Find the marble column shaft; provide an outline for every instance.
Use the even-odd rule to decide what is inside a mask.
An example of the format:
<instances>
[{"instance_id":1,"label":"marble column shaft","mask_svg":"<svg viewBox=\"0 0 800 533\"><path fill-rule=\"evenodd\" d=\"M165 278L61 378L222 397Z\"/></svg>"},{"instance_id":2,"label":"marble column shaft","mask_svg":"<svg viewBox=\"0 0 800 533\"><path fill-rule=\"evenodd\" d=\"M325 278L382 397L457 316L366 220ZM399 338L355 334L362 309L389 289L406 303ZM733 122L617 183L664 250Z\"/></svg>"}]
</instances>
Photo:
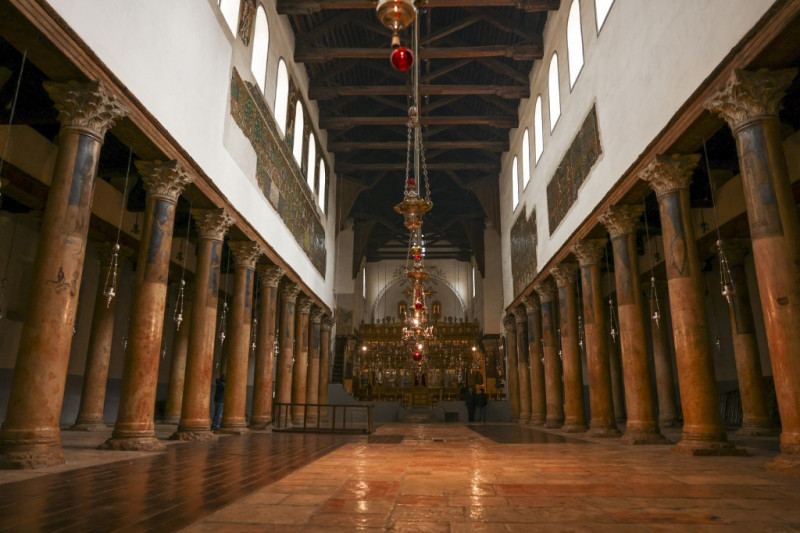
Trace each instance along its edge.
<instances>
[{"instance_id":1,"label":"marble column shaft","mask_svg":"<svg viewBox=\"0 0 800 533\"><path fill-rule=\"evenodd\" d=\"M230 326L230 336L226 361L226 385L224 395L224 408L219 433L228 434L242 434L247 431L246 408L248 373L248 367L253 311L252 307L255 284L255 265L264 250L257 243L248 241L230 241L229 247L234 259L234 287Z\"/></svg>"},{"instance_id":2,"label":"marble column shaft","mask_svg":"<svg viewBox=\"0 0 800 533\"><path fill-rule=\"evenodd\" d=\"M698 154L684 156L677 155L658 155L641 171L640 176L657 193L663 236L670 305L670 310L684 423L681 441L672 449L677 453L694 455L729 454L738 451L729 444L721 420L712 351L705 305L705 291L689 201L689 186L694 168L700 159Z\"/></svg>"},{"instance_id":3,"label":"marble column shaft","mask_svg":"<svg viewBox=\"0 0 800 533\"><path fill-rule=\"evenodd\" d=\"M616 205L599 217L610 233L613 247L619 323L619 338L621 350L627 418L626 430L622 440L625 444L661 444L666 442L660 433L655 417L650 365L645 334L643 302L640 289L638 263L634 232L644 207L640 205Z\"/></svg>"},{"instance_id":4,"label":"marble column shaft","mask_svg":"<svg viewBox=\"0 0 800 533\"><path fill-rule=\"evenodd\" d=\"M531 416L530 359L527 326L527 314L523 306L514 309L515 325L517 340L517 361L519 388L519 394L520 410L519 421L525 423L530 422Z\"/></svg>"},{"instance_id":5,"label":"marble column shaft","mask_svg":"<svg viewBox=\"0 0 800 533\"><path fill-rule=\"evenodd\" d=\"M517 338L515 326L515 317L511 314L507 314L503 319L503 323L505 330L505 338L504 347L506 358L506 391L510 407L511 417L512 422L516 422L520 420L520 414L521 410L519 392L519 380L517 356Z\"/></svg>"},{"instance_id":6,"label":"marble column shaft","mask_svg":"<svg viewBox=\"0 0 800 533\"><path fill-rule=\"evenodd\" d=\"M129 112L99 82L81 83L46 83L45 88L55 103L61 125L59 144L32 273L29 305L20 336L20 341L4 424L0 436L0 468L34 468L63 463L59 427L75 317L80 291L96 173L104 135L114 122Z\"/></svg>"},{"instance_id":7,"label":"marble column shaft","mask_svg":"<svg viewBox=\"0 0 800 533\"><path fill-rule=\"evenodd\" d=\"M720 114L729 124L736 140L750 230L755 267L782 426L780 439L782 453L771 467L800 474L800 413L800 332L800 224L784 151L781 125L778 113L784 94L797 74L797 68L779 71L734 71L726 86L706 103L706 107Z\"/></svg>"},{"instance_id":8,"label":"marble column shaft","mask_svg":"<svg viewBox=\"0 0 800 533\"><path fill-rule=\"evenodd\" d=\"M89 344L83 380L79 411L75 423L70 429L74 430L95 431L107 429L103 418L108 370L113 339L117 297L109 299L105 294L106 285L105 281L107 273L112 263L113 245L105 244L97 247L100 265L100 274L98 278Z\"/></svg>"},{"instance_id":9,"label":"marble column shaft","mask_svg":"<svg viewBox=\"0 0 800 533\"><path fill-rule=\"evenodd\" d=\"M550 281L545 281L534 286L534 290L538 293L541 304L542 330L546 403L546 421L545 426L549 428L561 428L564 422L564 405L562 375L562 361L558 354L556 303L556 288L554 283Z\"/></svg>"},{"instance_id":10,"label":"marble column shaft","mask_svg":"<svg viewBox=\"0 0 800 533\"><path fill-rule=\"evenodd\" d=\"M674 376L672 358L668 340L669 333L665 313L667 307L664 293L656 282L656 291L660 306L660 312L661 317L658 324L651 320L651 327L653 347L653 354L658 402L659 418L660 427L672 427L678 425L678 414L676 393L674 383ZM650 309L651 318L655 309ZM652 287L648 287L648 291L653 291Z\"/></svg>"},{"instance_id":11,"label":"marble column shaft","mask_svg":"<svg viewBox=\"0 0 800 533\"><path fill-rule=\"evenodd\" d=\"M120 395L118 415L112 437L102 446L107 449L156 451L165 448L155 437L154 415L166 301L170 259L176 207L179 195L194 179L175 161L137 161L136 165L142 178L147 193L142 234L137 260L125 358Z\"/></svg>"},{"instance_id":12,"label":"marble column shaft","mask_svg":"<svg viewBox=\"0 0 800 533\"><path fill-rule=\"evenodd\" d=\"M184 299L181 325L174 335L170 365L169 381L165 413L162 423L169 424L178 424L180 419L185 379L186 365L193 300L193 289L186 285L184 289Z\"/></svg>"},{"instance_id":13,"label":"marble column shaft","mask_svg":"<svg viewBox=\"0 0 800 533\"><path fill-rule=\"evenodd\" d=\"M546 420L546 401L542 341L541 305L537 294L530 294L523 300L527 314L528 326L528 351L530 363L531 411L531 424L538 426L544 425Z\"/></svg>"},{"instance_id":14,"label":"marble column shaft","mask_svg":"<svg viewBox=\"0 0 800 533\"><path fill-rule=\"evenodd\" d=\"M328 388L330 376L331 352L330 354L331 340L331 332L333 323L329 315L324 315L321 324L320 368L318 402L322 405L320 412L321 417L327 417L327 407L324 405L328 403Z\"/></svg>"},{"instance_id":15,"label":"marble column shaft","mask_svg":"<svg viewBox=\"0 0 800 533\"><path fill-rule=\"evenodd\" d=\"M276 325L278 309L278 285L285 272L280 267L272 265L261 265L257 266L259 277L259 306L256 311L258 318L256 338L254 381L250 429L263 429L272 422L272 403L274 383L273 375L275 366L275 345Z\"/></svg>"},{"instance_id":16,"label":"marble column shaft","mask_svg":"<svg viewBox=\"0 0 800 533\"><path fill-rule=\"evenodd\" d=\"M195 293L190 324L189 342L181 417L178 429L170 438L176 440L204 440L213 439L215 435L211 432L210 407L211 384L216 336L216 323L219 293L221 260L224 236L234 221L225 209L194 210L193 215L195 220L199 238L195 277Z\"/></svg>"},{"instance_id":17,"label":"marble column shaft","mask_svg":"<svg viewBox=\"0 0 800 533\"><path fill-rule=\"evenodd\" d=\"M319 404L320 358L321 328L322 310L318 308L314 308L311 312L309 322L309 337L308 366L305 403L310 404ZM310 407L307 414L308 421L312 424L316 424L319 414L318 407Z\"/></svg>"},{"instance_id":18,"label":"marble column shaft","mask_svg":"<svg viewBox=\"0 0 800 533\"><path fill-rule=\"evenodd\" d=\"M600 268L607 241L602 239L580 241L571 248L579 263L581 275L586 356L589 382L590 418L590 435L596 437L613 437L621 435L616 425L613 401L608 336L607 308L602 292L602 276Z\"/></svg>"},{"instance_id":19,"label":"marble column shaft","mask_svg":"<svg viewBox=\"0 0 800 533\"><path fill-rule=\"evenodd\" d=\"M276 366L275 401L280 404L290 404L292 400L293 364L295 344L296 302L300 289L294 282L288 282L281 288L281 310L279 326L279 351ZM276 412L275 415L283 417L287 416L288 405L281 405L282 412ZM282 422L288 421L287 417Z\"/></svg>"},{"instance_id":20,"label":"marble column shaft","mask_svg":"<svg viewBox=\"0 0 800 533\"><path fill-rule=\"evenodd\" d=\"M306 393L308 366L309 344L309 315L313 301L308 297L304 295L297 299L297 310L295 324L294 364L292 370L292 384L291 401L293 405L292 410L292 425L303 425L306 409L302 404L306 403Z\"/></svg>"},{"instance_id":21,"label":"marble column shaft","mask_svg":"<svg viewBox=\"0 0 800 533\"><path fill-rule=\"evenodd\" d=\"M556 281L558 295L562 360L564 377L565 419L562 430L566 432L582 432L587 431L583 384L581 349L579 345L578 312L576 285L578 274L578 265L573 263L563 263L551 269L551 275Z\"/></svg>"}]
</instances>

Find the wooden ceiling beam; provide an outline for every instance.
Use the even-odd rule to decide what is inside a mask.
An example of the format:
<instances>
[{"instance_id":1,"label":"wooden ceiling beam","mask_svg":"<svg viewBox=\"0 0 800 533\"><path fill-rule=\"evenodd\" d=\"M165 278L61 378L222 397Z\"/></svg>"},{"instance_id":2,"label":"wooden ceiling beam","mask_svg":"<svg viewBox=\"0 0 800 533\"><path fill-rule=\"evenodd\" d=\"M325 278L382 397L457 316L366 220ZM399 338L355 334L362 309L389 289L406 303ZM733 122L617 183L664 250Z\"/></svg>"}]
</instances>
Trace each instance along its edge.
<instances>
[{"instance_id":1,"label":"wooden ceiling beam","mask_svg":"<svg viewBox=\"0 0 800 533\"><path fill-rule=\"evenodd\" d=\"M466 116L423 116L419 118L422 125L480 125L502 129L518 128L519 122L518 116L510 115ZM347 129L362 126L384 125L397 126L406 126L409 118L405 116L390 116L326 117L319 118L319 128L333 130Z\"/></svg>"},{"instance_id":2,"label":"wooden ceiling beam","mask_svg":"<svg viewBox=\"0 0 800 533\"><path fill-rule=\"evenodd\" d=\"M553 11L559 9L561 0L427 0L425 8L454 7L514 7L527 12L534 12ZM279 14L292 15L300 15L316 13L324 10L345 9L374 9L374 3L367 0L277 0L277 10Z\"/></svg>"},{"instance_id":3,"label":"wooden ceiling beam","mask_svg":"<svg viewBox=\"0 0 800 533\"><path fill-rule=\"evenodd\" d=\"M543 42L528 43L523 44L450 47L430 47L421 49L419 54L423 60L432 59L450 59L504 57L519 61L542 59L543 55ZM368 48L362 47L314 47L301 42L295 46L294 62L307 64L327 62L336 59L388 59L391 51L389 47Z\"/></svg>"},{"instance_id":4,"label":"wooden ceiling beam","mask_svg":"<svg viewBox=\"0 0 800 533\"><path fill-rule=\"evenodd\" d=\"M484 150L494 152L501 152L508 151L509 147L508 141L487 141L470 140L466 141L427 141L423 144L426 149L437 150ZM349 152L357 150L406 150L408 145L406 141L341 141L339 142L329 142L327 148L329 152Z\"/></svg>"},{"instance_id":5,"label":"wooden ceiling beam","mask_svg":"<svg viewBox=\"0 0 800 533\"><path fill-rule=\"evenodd\" d=\"M368 172L393 171L405 171L406 166L406 162L384 162L382 163L338 163L335 170L339 173ZM485 172L498 172L500 168L499 163L470 163L454 161L452 162L442 162L430 163L426 166L429 171L434 170L445 170L449 169L454 171L475 170Z\"/></svg>"},{"instance_id":6,"label":"wooden ceiling beam","mask_svg":"<svg viewBox=\"0 0 800 533\"><path fill-rule=\"evenodd\" d=\"M437 31L420 39L420 46L425 47L436 41L448 36L465 28L481 20L481 15L475 14L457 21L449 26L437 29Z\"/></svg>"},{"instance_id":7,"label":"wooden ceiling beam","mask_svg":"<svg viewBox=\"0 0 800 533\"><path fill-rule=\"evenodd\" d=\"M421 85L420 89L421 95L491 95L514 100L530 97L530 87L526 85ZM328 100L343 96L408 96L410 92L410 86L390 86L372 85L370 86L346 86L324 87L313 86L309 88L309 98L315 100Z\"/></svg>"}]
</instances>

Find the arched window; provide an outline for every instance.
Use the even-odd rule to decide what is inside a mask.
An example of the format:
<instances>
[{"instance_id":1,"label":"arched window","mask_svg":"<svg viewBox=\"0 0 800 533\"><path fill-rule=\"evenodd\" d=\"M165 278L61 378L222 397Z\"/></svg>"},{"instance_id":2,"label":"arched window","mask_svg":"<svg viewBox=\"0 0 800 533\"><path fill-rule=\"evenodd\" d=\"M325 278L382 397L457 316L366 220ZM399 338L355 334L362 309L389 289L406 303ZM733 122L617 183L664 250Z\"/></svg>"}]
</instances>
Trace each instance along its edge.
<instances>
[{"instance_id":1,"label":"arched window","mask_svg":"<svg viewBox=\"0 0 800 533\"><path fill-rule=\"evenodd\" d=\"M288 113L288 95L289 91L288 74L284 60L281 58L279 61L277 72L275 104L273 110L275 120L283 136L286 136L286 128Z\"/></svg>"},{"instance_id":2,"label":"arched window","mask_svg":"<svg viewBox=\"0 0 800 533\"><path fill-rule=\"evenodd\" d=\"M259 87L263 94L265 87L268 49L269 45L269 29L265 11L263 7L259 5L256 15L255 24L255 29L253 39L253 49L251 61L251 70Z\"/></svg>"},{"instance_id":3,"label":"arched window","mask_svg":"<svg viewBox=\"0 0 800 533\"><path fill-rule=\"evenodd\" d=\"M534 116L534 139L535 161L537 164L543 152L543 130L542 107L542 102L541 95L538 95L535 105Z\"/></svg>"},{"instance_id":4,"label":"arched window","mask_svg":"<svg viewBox=\"0 0 800 533\"><path fill-rule=\"evenodd\" d=\"M595 0L596 24L598 33L599 33L614 2L614 0Z\"/></svg>"},{"instance_id":5,"label":"arched window","mask_svg":"<svg viewBox=\"0 0 800 533\"><path fill-rule=\"evenodd\" d=\"M327 184L326 181L326 166L324 160L320 161L319 178L318 204L324 213L325 211L325 197Z\"/></svg>"},{"instance_id":6,"label":"arched window","mask_svg":"<svg viewBox=\"0 0 800 533\"><path fill-rule=\"evenodd\" d=\"M575 81L576 81L584 63L583 44L581 31L580 0L573 0L568 16L567 27L567 39L568 61L570 81L570 89L574 86Z\"/></svg>"},{"instance_id":7,"label":"arched window","mask_svg":"<svg viewBox=\"0 0 800 533\"><path fill-rule=\"evenodd\" d=\"M222 14L233 34L236 35L237 33L238 18L240 6L240 0L218 0L218 5Z\"/></svg>"},{"instance_id":8,"label":"arched window","mask_svg":"<svg viewBox=\"0 0 800 533\"><path fill-rule=\"evenodd\" d=\"M293 153L299 167L302 165L302 155L304 136L304 121L303 108L299 99L296 105L294 128Z\"/></svg>"},{"instance_id":9,"label":"arched window","mask_svg":"<svg viewBox=\"0 0 800 533\"><path fill-rule=\"evenodd\" d=\"M514 211L519 203L519 188L518 165L518 159L516 155L513 160L512 167L512 209Z\"/></svg>"},{"instance_id":10,"label":"arched window","mask_svg":"<svg viewBox=\"0 0 800 533\"><path fill-rule=\"evenodd\" d=\"M530 180L530 149L529 136L528 129L526 128L523 135L522 146L522 163L523 167L522 171L523 177L523 191L526 187Z\"/></svg>"},{"instance_id":11,"label":"arched window","mask_svg":"<svg viewBox=\"0 0 800 533\"><path fill-rule=\"evenodd\" d=\"M307 167L306 175L309 188L313 193L314 190L315 173L316 159L316 139L314 133L310 133L308 142Z\"/></svg>"},{"instance_id":12,"label":"arched window","mask_svg":"<svg viewBox=\"0 0 800 533\"><path fill-rule=\"evenodd\" d=\"M560 116L561 109L560 106L560 85L558 75L558 57L555 51L552 56L549 69L548 79L549 89L548 94L549 100L550 122L550 128L552 132Z\"/></svg>"}]
</instances>

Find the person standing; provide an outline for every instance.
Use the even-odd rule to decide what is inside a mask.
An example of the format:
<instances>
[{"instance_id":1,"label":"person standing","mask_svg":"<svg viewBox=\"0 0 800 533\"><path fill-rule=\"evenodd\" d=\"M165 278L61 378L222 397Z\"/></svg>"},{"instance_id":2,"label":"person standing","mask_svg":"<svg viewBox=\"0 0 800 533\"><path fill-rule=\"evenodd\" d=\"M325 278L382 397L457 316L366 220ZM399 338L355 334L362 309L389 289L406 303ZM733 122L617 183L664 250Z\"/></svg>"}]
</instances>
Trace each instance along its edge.
<instances>
[{"instance_id":1,"label":"person standing","mask_svg":"<svg viewBox=\"0 0 800 533\"><path fill-rule=\"evenodd\" d=\"M486 422L486 410L488 403L488 396L485 392L483 388L480 388L478 393L476 397L476 404L478 408L478 422Z\"/></svg>"},{"instance_id":2,"label":"person standing","mask_svg":"<svg viewBox=\"0 0 800 533\"><path fill-rule=\"evenodd\" d=\"M464 400L467 408L468 416L468 422L473 422L475 417L475 412L477 397L474 387L470 387L467 392Z\"/></svg>"},{"instance_id":3,"label":"person standing","mask_svg":"<svg viewBox=\"0 0 800 533\"><path fill-rule=\"evenodd\" d=\"M217 430L220 426L223 413L224 403L225 379L225 374L223 374L218 378L216 380L216 384L214 398L215 409L212 423L211 430Z\"/></svg>"}]
</instances>

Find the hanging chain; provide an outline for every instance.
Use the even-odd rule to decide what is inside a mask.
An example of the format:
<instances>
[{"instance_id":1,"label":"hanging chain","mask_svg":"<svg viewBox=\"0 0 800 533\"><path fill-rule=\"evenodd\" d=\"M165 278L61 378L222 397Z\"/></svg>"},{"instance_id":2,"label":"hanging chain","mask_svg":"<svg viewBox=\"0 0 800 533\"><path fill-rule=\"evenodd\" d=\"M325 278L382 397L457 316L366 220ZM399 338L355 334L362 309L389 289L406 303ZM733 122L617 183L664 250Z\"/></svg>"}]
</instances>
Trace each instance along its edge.
<instances>
[{"instance_id":1,"label":"hanging chain","mask_svg":"<svg viewBox=\"0 0 800 533\"><path fill-rule=\"evenodd\" d=\"M259 287L260 283L256 276L253 285L254 297L253 301L252 310L253 318L252 316L251 337L251 350L255 351L257 344L257 327L258 323L257 312L258 301L259 291Z\"/></svg>"},{"instance_id":2,"label":"hanging chain","mask_svg":"<svg viewBox=\"0 0 800 533\"><path fill-rule=\"evenodd\" d=\"M404 186L404 190L409 187L410 183L409 181L411 164L412 144L412 133L414 130L414 119L411 115L411 110L415 108L411 107L409 111L409 120L407 124L407 153L405 173Z\"/></svg>"},{"instance_id":3,"label":"hanging chain","mask_svg":"<svg viewBox=\"0 0 800 533\"><path fill-rule=\"evenodd\" d=\"M418 123L417 127L420 159L422 170L425 188L425 200L430 202L430 187L427 169L424 146L422 139L422 135L421 128Z\"/></svg>"},{"instance_id":4,"label":"hanging chain","mask_svg":"<svg viewBox=\"0 0 800 533\"><path fill-rule=\"evenodd\" d=\"M119 258L120 247L119 242L121 233L121 229L128 192L128 186L132 160L132 145L129 149L129 157L123 189L117 235L115 242L112 248L112 252L103 293L107 301L107 310L111 302L117 293Z\"/></svg>"},{"instance_id":5,"label":"hanging chain","mask_svg":"<svg viewBox=\"0 0 800 533\"><path fill-rule=\"evenodd\" d=\"M607 284L609 296L608 302L609 306L609 314L610 334L614 343L616 343L618 332L616 328L615 314L614 305L613 299L611 295L610 274L610 267L608 257L606 253L605 258L607 273Z\"/></svg>"},{"instance_id":6,"label":"hanging chain","mask_svg":"<svg viewBox=\"0 0 800 533\"><path fill-rule=\"evenodd\" d=\"M185 279L185 273L186 257L188 250L189 236L191 224L191 211L192 205L190 201L189 206L189 219L187 225L186 236L182 245L181 251L182 259L182 269L181 278L179 284L179 290L173 315L173 319L176 325L176 331L180 331L180 326L184 319L183 314L184 309L185 289L186 284Z\"/></svg>"},{"instance_id":7,"label":"hanging chain","mask_svg":"<svg viewBox=\"0 0 800 533\"><path fill-rule=\"evenodd\" d=\"M711 172L706 143L705 139L703 139L703 147L710 192L716 228L717 237L716 246L720 264L720 292L730 306L732 303L732 299L734 292L734 281L733 276L724 248L724 243L721 238L719 221L713 183L711 177Z\"/></svg>"},{"instance_id":8,"label":"hanging chain","mask_svg":"<svg viewBox=\"0 0 800 533\"><path fill-rule=\"evenodd\" d=\"M650 265L650 304L651 318L657 327L659 327L660 319L661 318L660 307L656 287L656 281L654 275L654 259L651 251L649 231L649 225L647 219L646 203L643 197L644 215L646 234L647 252Z\"/></svg>"}]
</instances>

